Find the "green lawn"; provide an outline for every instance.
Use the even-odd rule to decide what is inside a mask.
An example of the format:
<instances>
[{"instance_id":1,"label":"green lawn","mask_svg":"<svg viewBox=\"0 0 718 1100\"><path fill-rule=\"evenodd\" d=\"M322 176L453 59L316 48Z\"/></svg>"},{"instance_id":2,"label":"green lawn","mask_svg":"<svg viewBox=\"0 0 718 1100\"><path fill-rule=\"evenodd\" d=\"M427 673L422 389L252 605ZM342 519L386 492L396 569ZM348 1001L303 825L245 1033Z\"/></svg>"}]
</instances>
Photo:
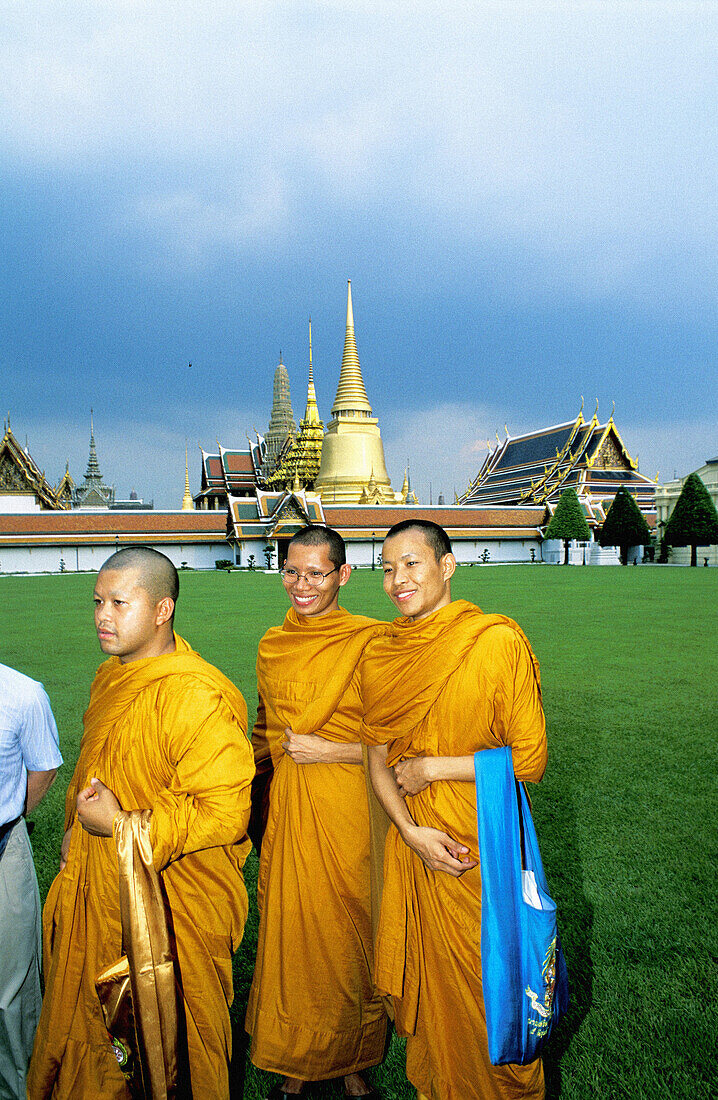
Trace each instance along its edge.
<instances>
[{"instance_id":1,"label":"green lawn","mask_svg":"<svg viewBox=\"0 0 718 1100\"><path fill-rule=\"evenodd\" d=\"M549 881L557 900L572 989L572 1008L545 1056L550 1096L570 1099L620 1097L708 1098L718 1094L715 1035L718 998L716 885L716 720L718 571L707 568L461 567L453 593L516 618L525 629L541 662L549 735L549 769L534 796L534 811ZM33 842L43 895L54 873L61 832L63 795L75 760L91 677L101 658L92 627L91 576L0 577L0 660L44 682L58 721L66 763L54 788L37 813ZM184 573L177 619L178 631L240 686L251 710L256 706L254 663L258 638L284 614L284 596L278 577L256 573ZM242 1023L256 940L256 915L253 911L235 964L236 992L237 1096L245 1073ZM390 619L393 609L382 593L379 573L357 572L345 591L347 608ZM388 1099L414 1096L404 1080L402 1044L394 1038L385 1067L373 1076ZM266 1077L247 1066L243 1087L247 1099L260 1097ZM246 875L251 897L257 864L250 856ZM328 1085L322 1095L340 1095Z\"/></svg>"}]
</instances>

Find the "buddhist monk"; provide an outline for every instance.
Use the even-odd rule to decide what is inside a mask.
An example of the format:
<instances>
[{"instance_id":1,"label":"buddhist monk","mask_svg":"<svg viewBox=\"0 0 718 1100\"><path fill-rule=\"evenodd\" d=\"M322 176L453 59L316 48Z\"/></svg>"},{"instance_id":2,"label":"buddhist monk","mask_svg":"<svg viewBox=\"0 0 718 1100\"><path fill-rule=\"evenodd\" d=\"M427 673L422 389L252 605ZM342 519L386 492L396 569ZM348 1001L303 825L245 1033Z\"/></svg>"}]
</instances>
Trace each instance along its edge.
<instances>
[{"instance_id":1,"label":"buddhist monk","mask_svg":"<svg viewBox=\"0 0 718 1100\"><path fill-rule=\"evenodd\" d=\"M362 709L355 666L366 644L385 625L340 609L337 598L351 576L342 537L327 527L311 526L298 533L290 542L282 579L291 606L282 625L268 630L260 643L257 663L259 706L253 737L259 774L271 770L268 813L261 849L258 894L260 917L257 959L246 1019L254 1065L282 1075L269 1094L273 1100L301 1094L305 1082L343 1077L346 1095L379 1097L365 1082L361 1071L382 1061L387 1018L380 997L373 988L368 808L359 731Z\"/></svg>"},{"instance_id":2,"label":"buddhist monk","mask_svg":"<svg viewBox=\"0 0 718 1100\"><path fill-rule=\"evenodd\" d=\"M540 781L546 765L546 739L537 665L525 636L514 622L499 615L485 615L472 603L451 599L451 578L457 566L445 531L431 522L407 520L389 529L382 551L385 591L401 613L386 634L371 641L359 667L365 712L362 735L369 745L369 767L374 788L392 822L386 841L382 906L376 949L376 986L393 997L398 1031L407 1036L407 1075L420 1096L438 1100L505 1100L545 1095L542 1064L492 1066L489 1061L481 979L481 874L479 864L473 754L478 750L511 745L516 776L522 780Z\"/></svg>"},{"instance_id":3,"label":"buddhist monk","mask_svg":"<svg viewBox=\"0 0 718 1100\"><path fill-rule=\"evenodd\" d=\"M159 874L169 927L174 939L180 1023L180 1094L204 1098L229 1097L228 1070L231 1042L229 1008L232 998L231 957L242 937L248 907L242 867L250 846L246 835L254 769L244 701L234 685L204 660L172 629L179 584L176 569L164 555L145 547L122 550L108 559L99 572L94 589L95 625L101 650L111 658L100 666L91 688L79 758L67 796L60 872L51 885L44 911L45 971L46 992L29 1072L28 1097L127 1099L130 1093L104 1025L94 985L96 976L123 953L123 933L118 895L118 856L112 827L130 811L142 811L149 828L150 860Z\"/></svg>"}]
</instances>

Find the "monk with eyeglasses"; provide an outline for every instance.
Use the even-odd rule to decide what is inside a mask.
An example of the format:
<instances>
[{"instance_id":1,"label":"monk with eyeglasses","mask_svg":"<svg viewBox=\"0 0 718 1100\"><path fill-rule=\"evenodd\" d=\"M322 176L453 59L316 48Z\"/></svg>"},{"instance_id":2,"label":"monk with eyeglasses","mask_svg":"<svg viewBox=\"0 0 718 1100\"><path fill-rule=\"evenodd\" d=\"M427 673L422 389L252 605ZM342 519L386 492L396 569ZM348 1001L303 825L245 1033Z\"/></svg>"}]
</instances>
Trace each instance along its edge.
<instances>
[{"instance_id":1,"label":"monk with eyeglasses","mask_svg":"<svg viewBox=\"0 0 718 1100\"><path fill-rule=\"evenodd\" d=\"M261 840L258 900L260 919L256 965L246 1018L254 1065L283 1076L267 1094L273 1100L301 1094L306 1082L344 1077L345 1095L378 1098L361 1073L383 1060L387 1016L372 981L369 815L359 732L363 710L356 667L365 646L385 625L339 608L339 594L350 578L343 539L332 529L310 525L292 538L281 577L291 606L282 625L270 629L260 642L257 663L259 705L253 740L258 776L255 785L255 842Z\"/></svg>"}]
</instances>

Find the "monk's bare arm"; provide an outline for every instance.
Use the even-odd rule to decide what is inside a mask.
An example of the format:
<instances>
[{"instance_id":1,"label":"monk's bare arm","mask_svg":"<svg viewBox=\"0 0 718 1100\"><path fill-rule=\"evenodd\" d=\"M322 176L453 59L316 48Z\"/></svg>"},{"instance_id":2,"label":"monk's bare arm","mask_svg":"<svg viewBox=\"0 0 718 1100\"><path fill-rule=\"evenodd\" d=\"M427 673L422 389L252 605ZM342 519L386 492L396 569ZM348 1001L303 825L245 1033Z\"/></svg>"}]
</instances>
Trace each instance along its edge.
<instances>
[{"instance_id":1,"label":"monk's bare arm","mask_svg":"<svg viewBox=\"0 0 718 1100\"><path fill-rule=\"evenodd\" d=\"M416 825L408 809L395 777L394 770L386 765L387 746L369 746L368 751L369 773L377 798L401 835L402 839L422 860L432 870L445 872L456 878L478 864L467 856L468 848L458 843L440 830Z\"/></svg>"},{"instance_id":2,"label":"monk's bare arm","mask_svg":"<svg viewBox=\"0 0 718 1100\"><path fill-rule=\"evenodd\" d=\"M398 762L394 767L397 784L402 796L413 795L428 787L432 782L446 780L457 782L475 782L474 755L467 756L451 757L445 756L429 757L419 756Z\"/></svg>"},{"instance_id":3,"label":"monk's bare arm","mask_svg":"<svg viewBox=\"0 0 718 1100\"><path fill-rule=\"evenodd\" d=\"M289 728L285 728L286 739L282 744L283 751L293 759L295 763L303 765L318 763L329 763L362 764L361 743L332 742L316 734L296 734Z\"/></svg>"}]
</instances>

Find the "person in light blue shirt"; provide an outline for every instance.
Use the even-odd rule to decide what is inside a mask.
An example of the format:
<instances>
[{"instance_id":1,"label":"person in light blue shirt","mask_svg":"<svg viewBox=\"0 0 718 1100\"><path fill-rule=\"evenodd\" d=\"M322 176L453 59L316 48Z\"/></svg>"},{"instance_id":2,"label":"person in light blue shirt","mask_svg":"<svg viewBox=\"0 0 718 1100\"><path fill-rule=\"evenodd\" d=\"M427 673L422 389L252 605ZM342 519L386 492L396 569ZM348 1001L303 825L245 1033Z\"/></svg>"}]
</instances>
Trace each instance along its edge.
<instances>
[{"instance_id":1,"label":"person in light blue shirt","mask_svg":"<svg viewBox=\"0 0 718 1100\"><path fill-rule=\"evenodd\" d=\"M41 913L38 887L24 815L37 807L52 783L58 767L62 764L57 729L48 698L41 684L0 663L0 1097L26 1098L26 1074L41 1005L40 974L41 944Z\"/></svg>"}]
</instances>

